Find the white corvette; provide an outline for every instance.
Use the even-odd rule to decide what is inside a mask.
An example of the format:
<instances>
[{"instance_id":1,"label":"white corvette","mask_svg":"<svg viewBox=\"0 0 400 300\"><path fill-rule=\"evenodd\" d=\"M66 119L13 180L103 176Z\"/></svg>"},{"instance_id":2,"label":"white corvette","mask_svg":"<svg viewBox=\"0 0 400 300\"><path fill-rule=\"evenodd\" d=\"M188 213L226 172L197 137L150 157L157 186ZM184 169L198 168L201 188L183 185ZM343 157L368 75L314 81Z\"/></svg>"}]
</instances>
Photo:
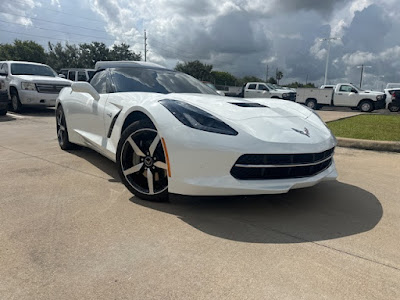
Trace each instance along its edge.
<instances>
[{"instance_id":1,"label":"white corvette","mask_svg":"<svg viewBox=\"0 0 400 300\"><path fill-rule=\"evenodd\" d=\"M336 139L318 116L307 108L296 103L271 99L244 99L223 97L191 76L170 70L154 64L141 62L97 62L95 74L89 83L77 82L61 91L56 104L57 135L60 147L65 150L72 149L78 145L89 147L115 162L122 181L131 192L140 198L157 201L166 199L169 193L188 195L240 195L284 193L292 189L312 186L324 180L334 180L337 176L333 155Z\"/></svg>"}]
</instances>

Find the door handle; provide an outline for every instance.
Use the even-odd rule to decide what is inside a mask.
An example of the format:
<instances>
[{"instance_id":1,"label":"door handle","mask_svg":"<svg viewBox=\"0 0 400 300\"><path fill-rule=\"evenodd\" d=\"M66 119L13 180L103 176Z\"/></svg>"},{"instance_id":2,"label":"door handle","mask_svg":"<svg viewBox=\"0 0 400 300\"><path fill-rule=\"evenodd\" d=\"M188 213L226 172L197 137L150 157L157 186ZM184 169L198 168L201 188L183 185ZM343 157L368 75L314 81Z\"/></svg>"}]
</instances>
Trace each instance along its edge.
<instances>
[{"instance_id":1,"label":"door handle","mask_svg":"<svg viewBox=\"0 0 400 300\"><path fill-rule=\"evenodd\" d=\"M108 114L105 114L111 118L112 117L112 113L107 113Z\"/></svg>"},{"instance_id":2,"label":"door handle","mask_svg":"<svg viewBox=\"0 0 400 300\"><path fill-rule=\"evenodd\" d=\"M338 95L342 95L342 93L338 93Z\"/></svg>"}]
</instances>

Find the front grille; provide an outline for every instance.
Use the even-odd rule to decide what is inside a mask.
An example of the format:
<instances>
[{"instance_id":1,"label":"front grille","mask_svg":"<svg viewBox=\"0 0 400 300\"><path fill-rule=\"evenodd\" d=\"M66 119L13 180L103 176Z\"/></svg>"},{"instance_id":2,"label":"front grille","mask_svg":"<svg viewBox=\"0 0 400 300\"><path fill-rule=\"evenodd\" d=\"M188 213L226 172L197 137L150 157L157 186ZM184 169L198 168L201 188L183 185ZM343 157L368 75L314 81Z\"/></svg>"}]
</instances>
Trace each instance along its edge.
<instances>
[{"instance_id":1,"label":"front grille","mask_svg":"<svg viewBox=\"0 0 400 300\"><path fill-rule=\"evenodd\" d=\"M284 97L283 99L285 100L289 100L294 101L296 100L296 93L292 92L286 94L288 94L288 97Z\"/></svg>"},{"instance_id":2,"label":"front grille","mask_svg":"<svg viewBox=\"0 0 400 300\"><path fill-rule=\"evenodd\" d=\"M37 91L40 93L57 94L61 91L62 88L67 87L69 86L67 85L63 85L45 84L36 84Z\"/></svg>"},{"instance_id":3,"label":"front grille","mask_svg":"<svg viewBox=\"0 0 400 300\"><path fill-rule=\"evenodd\" d=\"M243 180L283 179L306 177L314 176L331 166L334 148L322 152L318 153L294 154L248 154L242 155L231 169L231 175L235 178Z\"/></svg>"}]
</instances>

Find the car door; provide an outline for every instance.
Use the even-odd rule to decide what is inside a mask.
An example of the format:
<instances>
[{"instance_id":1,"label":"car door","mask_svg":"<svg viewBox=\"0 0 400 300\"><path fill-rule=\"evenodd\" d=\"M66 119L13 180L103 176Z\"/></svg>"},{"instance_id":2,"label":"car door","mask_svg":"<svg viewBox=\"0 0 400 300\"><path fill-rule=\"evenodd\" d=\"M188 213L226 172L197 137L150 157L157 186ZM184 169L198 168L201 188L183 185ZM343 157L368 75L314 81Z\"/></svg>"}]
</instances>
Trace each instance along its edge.
<instances>
[{"instance_id":1,"label":"car door","mask_svg":"<svg viewBox=\"0 0 400 300\"><path fill-rule=\"evenodd\" d=\"M107 89L107 85L108 75L106 70L103 70L96 73L93 77L90 83L100 95L100 100L95 100L90 94L84 93L72 92L68 103L67 122L67 126L72 129L77 133L92 147L100 151L105 148L106 142L106 133L104 125L104 109L110 92Z\"/></svg>"},{"instance_id":2,"label":"car door","mask_svg":"<svg viewBox=\"0 0 400 300\"><path fill-rule=\"evenodd\" d=\"M257 85L257 97L262 98L270 98L271 95L270 92L269 88L264 84L261 83Z\"/></svg>"},{"instance_id":3,"label":"car door","mask_svg":"<svg viewBox=\"0 0 400 300\"><path fill-rule=\"evenodd\" d=\"M337 106L356 106L357 104L357 92L354 88L354 87L350 85L343 84L338 87L338 88L335 93L334 101L334 105Z\"/></svg>"},{"instance_id":4,"label":"car door","mask_svg":"<svg viewBox=\"0 0 400 300\"><path fill-rule=\"evenodd\" d=\"M245 87L244 97L253 98L257 97L257 84L255 83L250 83L252 84L248 84L246 88Z\"/></svg>"}]
</instances>

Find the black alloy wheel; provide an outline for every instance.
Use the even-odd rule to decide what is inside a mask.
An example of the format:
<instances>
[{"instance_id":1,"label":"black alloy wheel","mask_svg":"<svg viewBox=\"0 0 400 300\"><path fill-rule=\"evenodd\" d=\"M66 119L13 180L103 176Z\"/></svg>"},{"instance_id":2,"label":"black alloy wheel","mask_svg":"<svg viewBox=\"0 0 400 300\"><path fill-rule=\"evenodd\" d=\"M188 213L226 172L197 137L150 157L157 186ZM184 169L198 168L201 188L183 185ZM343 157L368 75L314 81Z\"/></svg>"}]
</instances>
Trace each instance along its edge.
<instances>
[{"instance_id":1,"label":"black alloy wheel","mask_svg":"<svg viewBox=\"0 0 400 300\"><path fill-rule=\"evenodd\" d=\"M56 119L57 137L59 145L62 150L70 150L77 149L80 147L79 146L70 142L69 139L67 127L65 117L64 111L61 105L59 105L56 111Z\"/></svg>"},{"instance_id":2,"label":"black alloy wheel","mask_svg":"<svg viewBox=\"0 0 400 300\"><path fill-rule=\"evenodd\" d=\"M164 149L159 134L151 121L147 120L140 120L130 125L123 133L118 144L117 155L117 165L119 174L124 185L136 196L142 199L153 201L166 201L168 198L168 169Z\"/></svg>"}]
</instances>

